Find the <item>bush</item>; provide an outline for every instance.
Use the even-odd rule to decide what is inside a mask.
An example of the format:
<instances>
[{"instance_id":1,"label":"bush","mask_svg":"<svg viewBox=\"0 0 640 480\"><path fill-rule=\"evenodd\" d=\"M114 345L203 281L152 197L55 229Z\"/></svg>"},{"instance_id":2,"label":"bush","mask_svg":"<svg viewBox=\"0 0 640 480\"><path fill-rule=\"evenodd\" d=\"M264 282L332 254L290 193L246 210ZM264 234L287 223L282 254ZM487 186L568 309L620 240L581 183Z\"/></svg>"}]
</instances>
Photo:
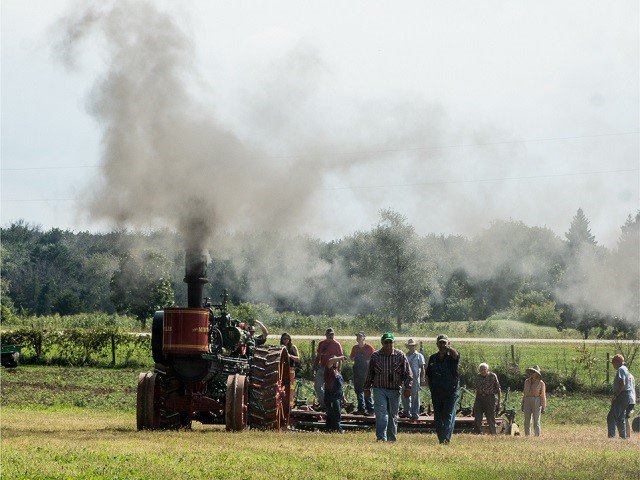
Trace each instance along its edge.
<instances>
[{"instance_id":1,"label":"bush","mask_svg":"<svg viewBox=\"0 0 640 480\"><path fill-rule=\"evenodd\" d=\"M22 363L41 363L76 366L81 365L88 365L101 366L112 365L112 342L116 349L116 361L119 366L146 365L151 362L150 341L149 337L122 332L116 327L73 328L64 330L49 330L38 327L23 327L12 331L5 332L2 337L3 344L22 345L21 359Z\"/></svg>"},{"instance_id":2,"label":"bush","mask_svg":"<svg viewBox=\"0 0 640 480\"><path fill-rule=\"evenodd\" d=\"M528 323L545 326L558 326L561 322L561 311L556 309L556 303L546 297L544 293L535 291L525 293L520 291L513 300L514 315L517 320Z\"/></svg>"}]
</instances>

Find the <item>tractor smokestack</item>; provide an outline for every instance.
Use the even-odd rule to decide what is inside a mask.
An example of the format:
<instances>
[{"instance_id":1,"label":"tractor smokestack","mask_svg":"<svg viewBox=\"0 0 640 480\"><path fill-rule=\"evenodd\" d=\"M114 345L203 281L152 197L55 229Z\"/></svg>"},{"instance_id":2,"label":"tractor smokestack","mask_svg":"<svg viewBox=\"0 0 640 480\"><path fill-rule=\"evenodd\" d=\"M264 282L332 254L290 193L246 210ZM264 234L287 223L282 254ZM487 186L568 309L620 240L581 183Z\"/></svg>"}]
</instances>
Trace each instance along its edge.
<instances>
[{"instance_id":1,"label":"tractor smokestack","mask_svg":"<svg viewBox=\"0 0 640 480\"><path fill-rule=\"evenodd\" d=\"M187 285L188 308L201 308L203 305L203 290L204 284L208 283L206 268L207 262L207 253L201 249L191 247L187 247L185 258L185 276L184 281Z\"/></svg>"}]
</instances>

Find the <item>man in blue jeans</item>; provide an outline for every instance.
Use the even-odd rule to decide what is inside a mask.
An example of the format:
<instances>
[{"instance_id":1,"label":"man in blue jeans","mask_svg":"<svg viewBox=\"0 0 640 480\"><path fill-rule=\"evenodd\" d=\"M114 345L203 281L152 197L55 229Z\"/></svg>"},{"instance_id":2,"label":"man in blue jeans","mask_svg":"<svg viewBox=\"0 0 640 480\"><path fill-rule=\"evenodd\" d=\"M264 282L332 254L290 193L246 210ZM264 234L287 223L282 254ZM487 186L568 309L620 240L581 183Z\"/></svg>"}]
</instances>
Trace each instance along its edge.
<instances>
[{"instance_id":1,"label":"man in blue jeans","mask_svg":"<svg viewBox=\"0 0 640 480\"><path fill-rule=\"evenodd\" d=\"M633 378L624 362L624 357L620 354L615 354L612 360L612 364L617 370L613 385L613 395L610 410L607 417L608 431L609 438L614 438L616 433L616 427L617 427L620 438L628 438L626 430L626 412L632 398L632 380Z\"/></svg>"},{"instance_id":2,"label":"man in blue jeans","mask_svg":"<svg viewBox=\"0 0 640 480\"><path fill-rule=\"evenodd\" d=\"M459 395L459 378L458 367L460 354L450 346L450 341L446 335L439 335L436 340L438 352L430 356L427 365L426 372L427 380L431 393L434 412L434 419L437 436L441 445L450 443L455 423L456 405Z\"/></svg>"},{"instance_id":3,"label":"man in blue jeans","mask_svg":"<svg viewBox=\"0 0 640 480\"><path fill-rule=\"evenodd\" d=\"M372 354L369 364L369 368L365 384L365 395L369 398L373 389L374 407L376 422L376 437L378 441L396 441L400 394L401 388L405 397L411 396L412 376L410 366L404 353L400 350L394 348L394 336L390 331L381 336L382 348Z\"/></svg>"},{"instance_id":4,"label":"man in blue jeans","mask_svg":"<svg viewBox=\"0 0 640 480\"><path fill-rule=\"evenodd\" d=\"M328 431L334 431L342 433L341 420L341 413L343 393L343 378L340 373L340 368L341 362L347 357L341 356L334 356L328 360L324 370L324 400L326 408L326 426Z\"/></svg>"}]
</instances>

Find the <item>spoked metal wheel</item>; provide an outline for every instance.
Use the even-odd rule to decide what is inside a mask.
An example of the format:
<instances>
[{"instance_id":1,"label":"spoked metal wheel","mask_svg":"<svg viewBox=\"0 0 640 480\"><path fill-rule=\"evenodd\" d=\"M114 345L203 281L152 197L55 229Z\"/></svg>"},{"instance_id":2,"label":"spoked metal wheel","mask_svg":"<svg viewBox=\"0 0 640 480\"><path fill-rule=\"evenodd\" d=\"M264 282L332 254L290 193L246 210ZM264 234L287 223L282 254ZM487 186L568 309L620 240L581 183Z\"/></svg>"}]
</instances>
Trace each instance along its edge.
<instances>
[{"instance_id":1,"label":"spoked metal wheel","mask_svg":"<svg viewBox=\"0 0 640 480\"><path fill-rule=\"evenodd\" d=\"M177 412L167 410L164 406L164 400L178 393L181 386L179 380L157 372L146 372L139 375L137 391L137 415L136 417L138 430L147 429L177 429L181 427L190 428L191 424L190 419L186 416Z\"/></svg>"},{"instance_id":2,"label":"spoked metal wheel","mask_svg":"<svg viewBox=\"0 0 640 480\"><path fill-rule=\"evenodd\" d=\"M249 383L245 375L234 374L229 376L227 380L225 414L225 422L227 431L239 431L243 430L247 427L248 411L248 389Z\"/></svg>"},{"instance_id":3,"label":"spoked metal wheel","mask_svg":"<svg viewBox=\"0 0 640 480\"><path fill-rule=\"evenodd\" d=\"M287 350L283 347L265 347L256 349L250 372L249 409L249 423L252 428L282 430L288 427L292 396L289 357Z\"/></svg>"}]
</instances>

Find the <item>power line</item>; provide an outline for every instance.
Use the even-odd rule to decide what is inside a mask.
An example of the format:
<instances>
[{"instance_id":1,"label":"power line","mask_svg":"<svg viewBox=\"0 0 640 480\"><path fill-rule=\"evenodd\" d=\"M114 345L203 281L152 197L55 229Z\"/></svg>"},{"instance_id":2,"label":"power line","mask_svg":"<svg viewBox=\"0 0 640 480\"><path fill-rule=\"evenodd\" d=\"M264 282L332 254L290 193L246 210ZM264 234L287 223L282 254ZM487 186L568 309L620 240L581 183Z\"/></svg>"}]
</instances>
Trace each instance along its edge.
<instances>
[{"instance_id":1,"label":"power line","mask_svg":"<svg viewBox=\"0 0 640 480\"><path fill-rule=\"evenodd\" d=\"M41 170L51 170L66 169L89 168L97 168L101 165L85 165L63 166L59 166L37 167L30 167L8 168L4 168L0 169L2 171L18 171Z\"/></svg>"},{"instance_id":2,"label":"power line","mask_svg":"<svg viewBox=\"0 0 640 480\"><path fill-rule=\"evenodd\" d=\"M526 176L494 178L476 179L452 180L401 184L374 185L362 186L323 187L322 190L337 190L385 188L408 187L453 184L491 182L517 180L552 178L573 176L603 174L620 173L639 172L639 168L631 169L609 170L603 171L571 172L567 173Z\"/></svg>"},{"instance_id":3,"label":"power line","mask_svg":"<svg viewBox=\"0 0 640 480\"><path fill-rule=\"evenodd\" d=\"M355 186L324 187L320 189L325 191L346 190L381 188L394 188L424 186L454 184L491 182L518 180L553 178L587 175L606 174L640 172L640 168L634 168L630 169L607 170L599 171L572 172L556 174L550 174L526 176L491 178L477 179L448 180L440 181L400 184L371 185ZM41 202L72 201L76 199L72 198L47 198L45 199L2 199L1 202Z\"/></svg>"},{"instance_id":4,"label":"power line","mask_svg":"<svg viewBox=\"0 0 640 480\"><path fill-rule=\"evenodd\" d=\"M74 198L46 198L42 199L2 199L1 201L6 203L7 202L46 202L67 201L72 201L77 200Z\"/></svg>"},{"instance_id":5,"label":"power line","mask_svg":"<svg viewBox=\"0 0 640 480\"><path fill-rule=\"evenodd\" d=\"M570 140L619 136L637 135L640 131L630 131L626 132L618 132L601 134L558 137L550 137L529 139L467 144L452 144L440 146L426 147L419 147L397 148L343 152L334 152L325 154L322 156L338 156L369 155L391 153L425 151L434 151L448 149L459 148L493 146L530 143L537 143ZM98 168L102 165L96 164L88 164L84 165L50 166L29 167L0 168L1 172L26 171L50 170L67 169L90 168ZM310 158L314 155L278 155L266 157L270 159L285 159Z\"/></svg>"}]
</instances>

